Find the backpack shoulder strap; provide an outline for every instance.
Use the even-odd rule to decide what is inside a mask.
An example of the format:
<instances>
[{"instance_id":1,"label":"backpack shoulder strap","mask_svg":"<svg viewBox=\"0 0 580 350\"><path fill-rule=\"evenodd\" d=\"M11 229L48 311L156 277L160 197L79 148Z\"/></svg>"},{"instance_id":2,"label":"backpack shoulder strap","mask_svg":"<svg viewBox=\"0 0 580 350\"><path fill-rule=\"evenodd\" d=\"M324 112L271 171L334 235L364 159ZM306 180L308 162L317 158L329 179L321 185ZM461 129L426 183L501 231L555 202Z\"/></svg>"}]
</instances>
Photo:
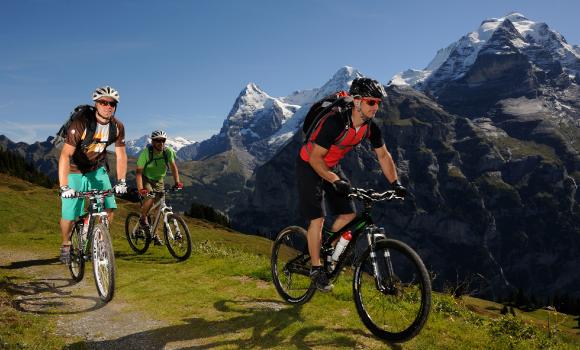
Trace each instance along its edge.
<instances>
[{"instance_id":1,"label":"backpack shoulder strap","mask_svg":"<svg viewBox=\"0 0 580 350\"><path fill-rule=\"evenodd\" d=\"M163 155L166 166L168 166L169 162L169 157L167 149L165 148L163 151Z\"/></svg>"},{"instance_id":2,"label":"backpack shoulder strap","mask_svg":"<svg viewBox=\"0 0 580 350\"><path fill-rule=\"evenodd\" d=\"M334 145L338 145L345 139L348 134L348 131L351 125L350 120L350 118L346 115L343 113L347 110L345 109L341 110L340 110L336 113L342 118L345 125L342 131L339 135L335 140Z\"/></svg>"},{"instance_id":3,"label":"backpack shoulder strap","mask_svg":"<svg viewBox=\"0 0 580 350\"><path fill-rule=\"evenodd\" d=\"M115 143L117 136L117 125L116 121L114 117L112 117L109 124L109 136L107 141L106 146L108 146L114 143Z\"/></svg>"},{"instance_id":4,"label":"backpack shoulder strap","mask_svg":"<svg viewBox=\"0 0 580 350\"><path fill-rule=\"evenodd\" d=\"M93 140L94 136L97 126L96 116L94 114L94 108L90 106L81 106L79 110L76 114L78 115L73 118L83 117L87 121L85 137L81 140L80 147L83 150L89 147Z\"/></svg>"},{"instance_id":5,"label":"backpack shoulder strap","mask_svg":"<svg viewBox=\"0 0 580 350\"><path fill-rule=\"evenodd\" d=\"M147 146L148 152L148 159L146 163L143 168L146 168L149 164L153 162L153 149L151 145L149 145Z\"/></svg>"}]
</instances>

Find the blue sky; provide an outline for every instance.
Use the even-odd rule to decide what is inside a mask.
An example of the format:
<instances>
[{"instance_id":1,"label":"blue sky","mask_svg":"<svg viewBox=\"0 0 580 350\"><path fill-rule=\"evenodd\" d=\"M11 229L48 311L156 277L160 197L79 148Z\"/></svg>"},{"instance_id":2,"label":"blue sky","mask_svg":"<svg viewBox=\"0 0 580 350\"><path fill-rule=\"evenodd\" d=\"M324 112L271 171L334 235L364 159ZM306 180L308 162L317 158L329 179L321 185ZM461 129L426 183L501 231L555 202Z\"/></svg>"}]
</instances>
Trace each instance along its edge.
<instances>
[{"instance_id":1,"label":"blue sky","mask_svg":"<svg viewBox=\"0 0 580 350\"><path fill-rule=\"evenodd\" d=\"M96 1L64 0L4 0L0 14L0 132L14 141L35 142L54 134L75 105L90 102L91 93L97 86L111 85L120 91L121 99L117 114L126 126L128 139L136 138L159 128L166 129L170 135L202 140L219 131L237 96L247 83L254 82L272 96L283 96L297 90L322 86L341 67L349 65L386 84L394 74L409 68L424 68L439 50L478 27L482 20L516 11L537 22L544 22L563 35L570 44L580 45L580 28L577 15L580 11L580 0L528 1L492 0L475 2L466 0L400 1L295 0L291 1L259 0L173 0L161 1L139 0Z\"/></svg>"}]
</instances>

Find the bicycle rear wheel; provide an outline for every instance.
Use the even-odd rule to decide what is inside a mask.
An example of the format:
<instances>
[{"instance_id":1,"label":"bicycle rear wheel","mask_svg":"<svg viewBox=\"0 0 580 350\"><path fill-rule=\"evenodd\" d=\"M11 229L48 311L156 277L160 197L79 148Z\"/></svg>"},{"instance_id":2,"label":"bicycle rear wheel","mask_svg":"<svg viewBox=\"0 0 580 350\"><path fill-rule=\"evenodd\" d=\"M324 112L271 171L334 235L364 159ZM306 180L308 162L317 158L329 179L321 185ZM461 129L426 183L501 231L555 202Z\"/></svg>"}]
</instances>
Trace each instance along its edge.
<instances>
[{"instance_id":1,"label":"bicycle rear wheel","mask_svg":"<svg viewBox=\"0 0 580 350\"><path fill-rule=\"evenodd\" d=\"M71 246L70 247L70 262L69 269L72 277L74 281L78 282L82 280L84 276L85 267L85 263L83 255L83 243L81 238L81 234L82 226L79 222L75 222L70 237Z\"/></svg>"},{"instance_id":2,"label":"bicycle rear wheel","mask_svg":"<svg viewBox=\"0 0 580 350\"><path fill-rule=\"evenodd\" d=\"M392 240L380 240L374 245L375 265L371 256L371 247L367 248L357 263L353 280L353 293L358 314L365 325L373 334L380 338L395 342L407 341L417 335L424 325L428 317L431 303L431 288L430 279L426 269L419 256L408 246L400 241Z\"/></svg>"},{"instance_id":3,"label":"bicycle rear wheel","mask_svg":"<svg viewBox=\"0 0 580 350\"><path fill-rule=\"evenodd\" d=\"M107 302L113 299L115 283L115 263L114 254L108 229L105 225L100 223L95 225L93 232L93 257L93 268L96 286L99 296L102 301Z\"/></svg>"},{"instance_id":4,"label":"bicycle rear wheel","mask_svg":"<svg viewBox=\"0 0 580 350\"><path fill-rule=\"evenodd\" d=\"M305 303L311 299L315 291L315 287L312 283L309 275L311 266L308 248L306 232L303 228L296 226L291 226L282 230L274 241L271 258L271 270L274 284L280 296L289 303L294 304L301 304Z\"/></svg>"},{"instance_id":5,"label":"bicycle rear wheel","mask_svg":"<svg viewBox=\"0 0 580 350\"><path fill-rule=\"evenodd\" d=\"M175 214L170 214L167 218L167 224L164 228L165 243L171 255L181 261L188 259L191 255L192 245L190 234L186 223L181 217Z\"/></svg>"},{"instance_id":6,"label":"bicycle rear wheel","mask_svg":"<svg viewBox=\"0 0 580 350\"><path fill-rule=\"evenodd\" d=\"M131 248L134 252L138 254L142 254L146 252L151 242L151 235L146 230L141 227L140 222L140 214L133 212L128 214L126 219L125 226L125 231L127 240Z\"/></svg>"}]
</instances>

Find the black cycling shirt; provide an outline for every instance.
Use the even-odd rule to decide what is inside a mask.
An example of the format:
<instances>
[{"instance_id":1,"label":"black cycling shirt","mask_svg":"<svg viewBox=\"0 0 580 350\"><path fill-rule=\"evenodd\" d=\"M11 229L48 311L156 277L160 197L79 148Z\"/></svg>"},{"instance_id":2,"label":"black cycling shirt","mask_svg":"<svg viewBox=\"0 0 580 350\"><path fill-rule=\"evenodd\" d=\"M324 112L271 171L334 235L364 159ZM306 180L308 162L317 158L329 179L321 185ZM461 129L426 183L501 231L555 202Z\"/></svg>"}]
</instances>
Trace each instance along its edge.
<instances>
[{"instance_id":1,"label":"black cycling shirt","mask_svg":"<svg viewBox=\"0 0 580 350\"><path fill-rule=\"evenodd\" d=\"M327 119L323 124L320 131L317 135L314 141L316 144L328 150L336 141L344 130L345 128L345 116L334 115L327 118ZM369 121L370 133L370 140L371 144L374 149L382 147L384 144L381 131L377 124L372 119ZM350 110L341 113L347 113L350 119Z\"/></svg>"}]
</instances>

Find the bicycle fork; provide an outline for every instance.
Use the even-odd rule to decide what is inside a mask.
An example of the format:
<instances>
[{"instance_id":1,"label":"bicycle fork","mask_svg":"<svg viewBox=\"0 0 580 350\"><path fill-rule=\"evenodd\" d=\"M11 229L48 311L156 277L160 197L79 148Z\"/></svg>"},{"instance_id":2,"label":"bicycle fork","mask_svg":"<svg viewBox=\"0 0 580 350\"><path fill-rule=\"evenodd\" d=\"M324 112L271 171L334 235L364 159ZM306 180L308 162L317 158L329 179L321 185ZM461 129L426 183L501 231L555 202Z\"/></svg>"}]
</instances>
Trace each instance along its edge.
<instances>
[{"instance_id":1,"label":"bicycle fork","mask_svg":"<svg viewBox=\"0 0 580 350\"><path fill-rule=\"evenodd\" d=\"M365 229L370 250L370 257L375 279L376 288L383 293L393 293L395 289L392 282L394 274L394 271L389 250L385 249L380 257L376 250L376 243L382 240L386 240L384 228L371 225Z\"/></svg>"},{"instance_id":2,"label":"bicycle fork","mask_svg":"<svg viewBox=\"0 0 580 350\"><path fill-rule=\"evenodd\" d=\"M163 216L163 220L167 234L167 238L172 241L181 237L180 228L176 218L174 217L172 220L176 231L176 235L173 234L169 220L168 216L174 213L171 211L171 207L167 207L168 210L164 211Z\"/></svg>"}]
</instances>

